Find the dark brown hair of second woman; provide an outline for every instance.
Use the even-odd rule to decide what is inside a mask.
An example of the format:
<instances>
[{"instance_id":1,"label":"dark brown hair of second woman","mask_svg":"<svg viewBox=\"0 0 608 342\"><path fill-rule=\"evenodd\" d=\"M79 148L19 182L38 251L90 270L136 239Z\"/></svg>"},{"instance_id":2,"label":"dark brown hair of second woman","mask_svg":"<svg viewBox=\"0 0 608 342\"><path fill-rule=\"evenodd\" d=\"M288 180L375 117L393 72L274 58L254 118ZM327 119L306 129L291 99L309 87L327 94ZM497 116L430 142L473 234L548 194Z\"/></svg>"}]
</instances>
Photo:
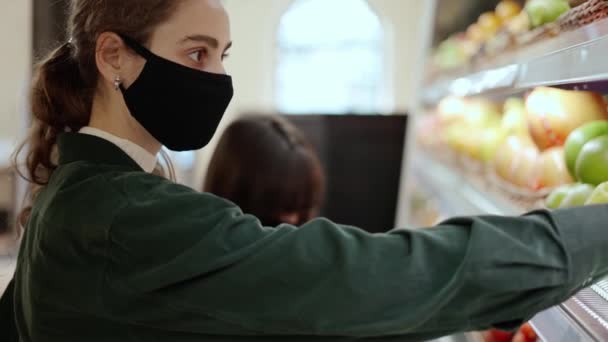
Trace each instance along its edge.
<instances>
[{"instance_id":1,"label":"dark brown hair of second woman","mask_svg":"<svg viewBox=\"0 0 608 342\"><path fill-rule=\"evenodd\" d=\"M236 121L227 128L220 140L211 161L203 190L227 199L235 203L246 213L256 215L266 226L273 226L283 223L298 225L305 223L317 215L323 199L325 182L322 167L314 149L303 133L285 119L277 116L259 116L246 117Z\"/></svg>"}]
</instances>

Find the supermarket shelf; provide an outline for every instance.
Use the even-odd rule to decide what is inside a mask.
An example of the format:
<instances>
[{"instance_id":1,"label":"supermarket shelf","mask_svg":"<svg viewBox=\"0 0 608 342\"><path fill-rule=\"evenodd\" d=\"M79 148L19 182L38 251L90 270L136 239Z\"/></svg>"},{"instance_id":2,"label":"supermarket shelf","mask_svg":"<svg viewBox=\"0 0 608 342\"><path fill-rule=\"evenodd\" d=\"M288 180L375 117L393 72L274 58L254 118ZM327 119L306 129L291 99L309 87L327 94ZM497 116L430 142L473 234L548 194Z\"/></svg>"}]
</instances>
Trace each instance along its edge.
<instances>
[{"instance_id":1,"label":"supermarket shelf","mask_svg":"<svg viewBox=\"0 0 608 342\"><path fill-rule=\"evenodd\" d=\"M484 191L484 185L482 180L469 178L455 172L447 165L424 153L417 153L413 159L414 167L414 178L435 198L441 212L447 216L455 216L485 214L508 215L522 214L526 210L499 194ZM608 279L583 290L568 302L541 313L534 318L532 323L543 341L558 342L608 341Z\"/></svg>"},{"instance_id":2,"label":"supermarket shelf","mask_svg":"<svg viewBox=\"0 0 608 342\"><path fill-rule=\"evenodd\" d=\"M441 98L450 95L466 96L487 95L508 95L517 93L532 87L547 85L570 85L577 88L583 88L600 82L602 86L607 85L603 81L608 80L608 71L605 67L605 53L608 49L608 19L604 19L576 30L562 33L558 36L534 44L514 52L504 54L486 63L437 80L426 86L423 92L423 102L428 105L436 104Z\"/></svg>"},{"instance_id":3,"label":"supermarket shelf","mask_svg":"<svg viewBox=\"0 0 608 342\"><path fill-rule=\"evenodd\" d=\"M538 315L533 319L532 324L541 337L545 341L608 341L608 304L607 299L608 281L602 281L596 285L583 290L573 298L560 306L546 311Z\"/></svg>"},{"instance_id":4,"label":"supermarket shelf","mask_svg":"<svg viewBox=\"0 0 608 342\"><path fill-rule=\"evenodd\" d=\"M531 323L533 327L539 336L540 340L550 342L585 342L595 340L583 329L582 329L562 307L555 307L541 313L534 318Z\"/></svg>"},{"instance_id":5,"label":"supermarket shelf","mask_svg":"<svg viewBox=\"0 0 608 342\"><path fill-rule=\"evenodd\" d=\"M461 174L454 172L446 165L423 153L417 153L412 161L414 165L413 170L415 179L420 182L430 196L434 197L440 207L439 209L444 216L478 215L483 214L508 215L516 215L521 214L527 210L514 204L498 195L485 192L482 189L481 179L476 185Z\"/></svg>"}]
</instances>

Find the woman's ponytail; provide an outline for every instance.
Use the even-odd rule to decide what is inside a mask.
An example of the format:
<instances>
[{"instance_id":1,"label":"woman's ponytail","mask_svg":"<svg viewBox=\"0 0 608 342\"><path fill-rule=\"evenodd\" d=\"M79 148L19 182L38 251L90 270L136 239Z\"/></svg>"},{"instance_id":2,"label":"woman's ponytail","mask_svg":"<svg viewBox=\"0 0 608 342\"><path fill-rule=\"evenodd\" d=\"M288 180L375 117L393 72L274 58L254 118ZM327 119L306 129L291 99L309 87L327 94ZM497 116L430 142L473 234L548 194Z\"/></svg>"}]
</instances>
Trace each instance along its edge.
<instances>
[{"instance_id":1,"label":"woman's ponytail","mask_svg":"<svg viewBox=\"0 0 608 342\"><path fill-rule=\"evenodd\" d=\"M19 174L31 183L31 201L40 188L46 185L57 166L58 158L56 145L59 134L66 131L77 131L89 123L92 104L99 77L95 56L97 38L104 32L119 32L140 41L148 41L155 27L171 16L182 1L175 0L70 0L70 17L67 27L67 35L72 39L54 51L35 68L31 96L32 129L29 136L16 152L13 158ZM19 216L19 224L24 227L32 207L27 207Z\"/></svg>"},{"instance_id":2,"label":"woman's ponytail","mask_svg":"<svg viewBox=\"0 0 608 342\"><path fill-rule=\"evenodd\" d=\"M77 131L88 124L91 110L93 91L82 78L79 65L73 54L74 46L70 43L66 43L54 51L35 67L31 96L31 103L32 123L29 136L17 150L14 156L14 161L18 174L31 183L30 193L34 196L39 188L47 184L52 173L57 168L57 158L56 145L58 136L61 132L70 131ZM28 218L30 209L26 207L18 218L18 223L23 227Z\"/></svg>"}]
</instances>

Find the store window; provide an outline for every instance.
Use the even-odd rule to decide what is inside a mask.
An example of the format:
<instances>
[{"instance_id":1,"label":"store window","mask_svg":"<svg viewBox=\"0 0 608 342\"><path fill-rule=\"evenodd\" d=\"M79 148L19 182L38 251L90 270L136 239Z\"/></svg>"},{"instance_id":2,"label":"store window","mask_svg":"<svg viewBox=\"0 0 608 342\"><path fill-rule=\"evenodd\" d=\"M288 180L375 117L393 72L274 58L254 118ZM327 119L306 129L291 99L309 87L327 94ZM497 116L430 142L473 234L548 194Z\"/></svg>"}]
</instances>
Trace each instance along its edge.
<instances>
[{"instance_id":1,"label":"store window","mask_svg":"<svg viewBox=\"0 0 608 342\"><path fill-rule=\"evenodd\" d=\"M385 55L383 27L379 18L365 0L295 0L281 19L278 32L278 63L275 86L278 111L289 114L325 113L329 114L350 113L373 113L382 112L385 89Z\"/></svg>"}]
</instances>

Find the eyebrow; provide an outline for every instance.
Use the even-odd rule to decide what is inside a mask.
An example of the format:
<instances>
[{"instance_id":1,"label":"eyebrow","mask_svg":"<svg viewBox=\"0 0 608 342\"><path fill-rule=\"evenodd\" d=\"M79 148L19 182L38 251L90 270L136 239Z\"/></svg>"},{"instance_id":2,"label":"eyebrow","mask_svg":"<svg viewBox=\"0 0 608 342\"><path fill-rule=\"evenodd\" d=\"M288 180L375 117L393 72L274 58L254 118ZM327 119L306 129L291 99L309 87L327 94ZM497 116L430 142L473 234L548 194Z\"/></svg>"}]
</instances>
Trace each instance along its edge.
<instances>
[{"instance_id":1,"label":"eyebrow","mask_svg":"<svg viewBox=\"0 0 608 342\"><path fill-rule=\"evenodd\" d=\"M217 39L210 36L197 34L198 35L191 35L186 37L182 40L182 44L183 43L190 41L200 42L204 42L210 45L212 48L217 49L219 48L219 42ZM232 47L233 42L229 42L224 49L224 51L225 51Z\"/></svg>"}]
</instances>

